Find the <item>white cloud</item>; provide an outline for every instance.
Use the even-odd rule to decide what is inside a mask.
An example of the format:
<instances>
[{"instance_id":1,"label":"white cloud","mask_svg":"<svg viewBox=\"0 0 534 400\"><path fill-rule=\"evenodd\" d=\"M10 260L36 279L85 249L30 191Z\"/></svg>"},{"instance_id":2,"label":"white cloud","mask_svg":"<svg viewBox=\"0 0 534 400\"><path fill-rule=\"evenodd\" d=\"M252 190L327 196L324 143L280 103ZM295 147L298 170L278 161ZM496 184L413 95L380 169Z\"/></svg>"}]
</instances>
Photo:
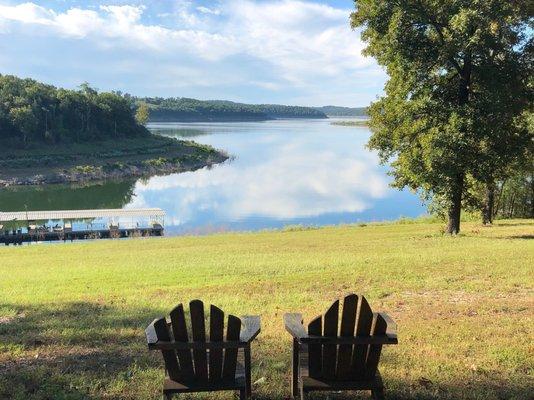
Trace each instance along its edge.
<instances>
[{"instance_id":1,"label":"white cloud","mask_svg":"<svg viewBox=\"0 0 534 400\"><path fill-rule=\"evenodd\" d=\"M302 126L294 125L295 133L292 137L272 135L252 139L257 147L267 147L275 150L267 155L259 155L252 160L231 162L208 169L168 176L151 178L147 183L137 183L135 205L145 204L145 195L149 193L159 199L171 199L163 207L168 210L169 215L182 223L188 222L201 208L209 210L226 220L238 220L242 218L258 216L280 219L291 219L317 216L327 213L362 212L371 207L375 200L386 197L389 191L388 180L377 166L378 162L376 155L362 151L357 158L347 149L341 151L334 145L327 146L322 150L317 150L317 144L301 133ZM174 195L154 195L158 192L174 193ZM262 145L259 140L270 142Z\"/></svg>"},{"instance_id":2,"label":"white cloud","mask_svg":"<svg viewBox=\"0 0 534 400\"><path fill-rule=\"evenodd\" d=\"M330 86L339 85L345 87L347 79L352 79L358 71L367 74L377 70L375 63L361 55L362 45L358 33L351 30L348 21L350 10L337 8L327 5L296 0L275 0L260 2L249 0L220 0L215 7L195 6L193 2L181 0L174 3L174 8L158 14L162 20L158 23L143 20L150 10L144 6L122 5L103 5L95 9L76 7L60 12L49 9L32 2L15 5L0 6L0 32L12 32L14 36L33 35L67 38L86 41L84 45L110 50L127 51L141 63L145 59L150 58L184 70L198 68L206 77L213 73L221 74L220 64L237 57L244 58L252 64L257 63L268 70L270 77L259 76L249 79L247 75L228 70L225 75L231 81L240 76L242 80L264 90L278 91L281 86L291 86L304 91L322 87L321 82L326 80ZM184 75L182 80L187 81L190 76ZM243 69L244 65L237 65L237 69ZM55 40L50 40L52 48ZM253 65L248 70L253 71Z\"/></svg>"},{"instance_id":3,"label":"white cloud","mask_svg":"<svg viewBox=\"0 0 534 400\"><path fill-rule=\"evenodd\" d=\"M221 11L217 9L211 9L207 7L201 6L200 6L196 8L199 12L206 14L220 15Z\"/></svg>"}]
</instances>

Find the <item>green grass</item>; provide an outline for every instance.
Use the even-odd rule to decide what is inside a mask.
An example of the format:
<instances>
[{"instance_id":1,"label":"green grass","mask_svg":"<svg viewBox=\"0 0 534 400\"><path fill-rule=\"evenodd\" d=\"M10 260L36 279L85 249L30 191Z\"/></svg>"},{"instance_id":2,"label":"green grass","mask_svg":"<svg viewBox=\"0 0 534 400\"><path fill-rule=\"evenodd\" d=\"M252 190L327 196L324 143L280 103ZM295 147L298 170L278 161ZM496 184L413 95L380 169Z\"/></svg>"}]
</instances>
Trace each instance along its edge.
<instances>
[{"instance_id":1,"label":"green grass","mask_svg":"<svg viewBox=\"0 0 534 400\"><path fill-rule=\"evenodd\" d=\"M164 365L159 354L147 352L143 330L153 318L167 313L178 303L197 298L217 305L228 313L262 315L262 332L253 349L253 378L256 399L281 399L289 397L290 359L290 336L283 330L282 317L285 312L302 311L306 321L324 311L333 300L349 292L364 293L375 310L386 310L399 324L399 345L384 348L381 367L389 399L531 399L533 384L532 372L534 347L533 310L534 220L503 221L488 229L471 222L463 224L463 235L444 238L437 223L390 224L303 229L247 234L223 234L207 236L14 247L0 248L0 399L158 399ZM234 398L231 393L207 396L211 398ZM328 398L349 398L335 393Z\"/></svg>"}]
</instances>

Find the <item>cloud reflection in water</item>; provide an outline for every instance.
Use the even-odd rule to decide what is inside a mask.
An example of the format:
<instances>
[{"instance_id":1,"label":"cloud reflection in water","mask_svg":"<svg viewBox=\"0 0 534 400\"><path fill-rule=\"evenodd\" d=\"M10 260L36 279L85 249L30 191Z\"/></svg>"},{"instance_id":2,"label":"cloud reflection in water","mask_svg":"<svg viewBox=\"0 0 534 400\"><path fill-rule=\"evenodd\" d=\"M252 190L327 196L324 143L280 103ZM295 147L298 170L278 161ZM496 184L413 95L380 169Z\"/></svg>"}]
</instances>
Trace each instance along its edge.
<instances>
[{"instance_id":1,"label":"cloud reflection in water","mask_svg":"<svg viewBox=\"0 0 534 400\"><path fill-rule=\"evenodd\" d=\"M160 133L177 136L185 129L189 140L192 128L205 133L192 139L227 150L235 159L213 168L161 177L154 177L145 182L137 182L135 189L136 196L129 207L161 207L167 211L167 225L175 227L171 231L201 232L232 229L259 229L277 227L292 223L325 224L355 221L362 218L376 220L391 218L399 202L405 204L399 210L414 216L424 213L416 196L391 189L384 168L378 165L378 157L364 148L369 135L367 128L349 128L330 125L330 121L297 121L273 121L261 123L179 124L161 124L151 127Z\"/></svg>"}]
</instances>

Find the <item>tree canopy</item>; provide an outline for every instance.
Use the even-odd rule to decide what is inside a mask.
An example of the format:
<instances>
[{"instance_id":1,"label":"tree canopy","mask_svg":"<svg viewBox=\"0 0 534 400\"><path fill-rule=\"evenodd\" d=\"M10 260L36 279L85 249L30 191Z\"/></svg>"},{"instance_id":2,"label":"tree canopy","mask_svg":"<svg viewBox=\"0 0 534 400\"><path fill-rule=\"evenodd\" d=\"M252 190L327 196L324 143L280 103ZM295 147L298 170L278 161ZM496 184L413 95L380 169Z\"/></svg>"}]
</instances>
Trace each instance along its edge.
<instances>
[{"instance_id":1,"label":"tree canopy","mask_svg":"<svg viewBox=\"0 0 534 400\"><path fill-rule=\"evenodd\" d=\"M148 134L148 131L135 120L131 102L128 98L117 93L99 92L85 83L77 90L59 89L53 86L44 84L31 79L22 79L8 75L0 76L0 139L6 146L6 143L16 146L25 146L36 143L80 142L97 139L101 139Z\"/></svg>"},{"instance_id":2,"label":"tree canopy","mask_svg":"<svg viewBox=\"0 0 534 400\"><path fill-rule=\"evenodd\" d=\"M281 118L326 118L325 113L310 107L277 105L271 104L247 104L221 100L200 100L188 98L135 98L136 104L147 104L150 111L150 120L155 122L172 121L184 122L211 121L260 121Z\"/></svg>"},{"instance_id":3,"label":"tree canopy","mask_svg":"<svg viewBox=\"0 0 534 400\"><path fill-rule=\"evenodd\" d=\"M351 15L352 28L362 28L362 37L366 44L365 54L372 56L385 68L390 78L385 87L385 95L369 107L370 125L373 133L368 146L377 150L383 162L391 162L394 185L421 191L425 197L442 204L446 208L449 221L447 229L449 233L459 233L461 205L466 199L470 182L490 182L504 175L510 165L526 154L526 148L532 144L532 132L527 129L524 116L526 111L532 108L532 3L526 1L476 0L356 0L356 11Z\"/></svg>"}]
</instances>

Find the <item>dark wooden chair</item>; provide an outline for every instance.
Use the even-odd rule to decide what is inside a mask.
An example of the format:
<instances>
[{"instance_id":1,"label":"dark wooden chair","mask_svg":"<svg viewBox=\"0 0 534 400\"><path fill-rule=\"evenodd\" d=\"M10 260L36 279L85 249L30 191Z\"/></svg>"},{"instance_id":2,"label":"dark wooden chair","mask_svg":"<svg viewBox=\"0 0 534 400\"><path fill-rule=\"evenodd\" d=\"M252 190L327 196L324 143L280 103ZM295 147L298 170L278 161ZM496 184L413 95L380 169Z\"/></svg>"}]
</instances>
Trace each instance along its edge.
<instances>
[{"instance_id":1,"label":"dark wooden chair","mask_svg":"<svg viewBox=\"0 0 534 400\"><path fill-rule=\"evenodd\" d=\"M183 305L179 305L170 312L170 322L163 318L155 319L145 330L149 349L161 351L165 365L165 377L162 394L169 400L173 394L182 393L230 390L239 390L241 399L251 398L251 343L260 332L260 318L255 316L236 317L232 315L228 316L226 327L226 337L224 337L224 312L211 304L209 319L209 333L205 328L205 318L203 301L198 300L190 301L191 335L189 335Z\"/></svg>"},{"instance_id":2,"label":"dark wooden chair","mask_svg":"<svg viewBox=\"0 0 534 400\"><path fill-rule=\"evenodd\" d=\"M340 324L338 328L339 310L339 300L335 301L325 314L309 322L307 332L304 326L301 314L284 314L285 329L293 336L292 369L292 396L304 399L308 391L370 390L374 399L382 399L384 390L382 381L377 367L383 345L397 344L396 325L386 313L373 313L365 297L352 294L344 298Z\"/></svg>"}]
</instances>

